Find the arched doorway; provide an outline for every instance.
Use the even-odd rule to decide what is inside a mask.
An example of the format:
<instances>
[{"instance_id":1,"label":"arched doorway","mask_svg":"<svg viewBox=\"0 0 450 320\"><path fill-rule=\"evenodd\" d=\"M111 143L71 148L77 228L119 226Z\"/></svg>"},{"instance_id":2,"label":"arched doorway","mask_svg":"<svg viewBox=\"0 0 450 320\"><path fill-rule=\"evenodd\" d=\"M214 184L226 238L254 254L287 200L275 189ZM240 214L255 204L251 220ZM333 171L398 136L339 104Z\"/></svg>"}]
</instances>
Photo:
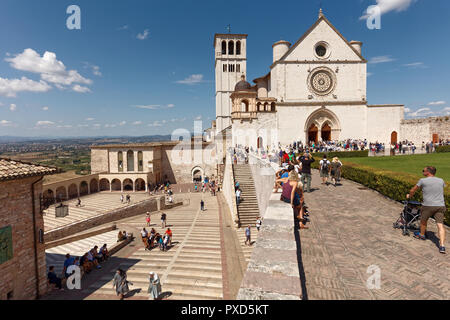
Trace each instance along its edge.
<instances>
[{"instance_id":1,"label":"arched doorway","mask_svg":"<svg viewBox=\"0 0 450 320\"><path fill-rule=\"evenodd\" d=\"M263 145L263 139L262 137L258 137L257 142L257 147L258 149L263 148L264 148Z\"/></svg>"},{"instance_id":2,"label":"arched doorway","mask_svg":"<svg viewBox=\"0 0 450 320\"><path fill-rule=\"evenodd\" d=\"M192 171L192 179L194 183L199 182L201 182L203 178L204 174L204 172L202 168L200 167L195 167Z\"/></svg>"},{"instance_id":3,"label":"arched doorway","mask_svg":"<svg viewBox=\"0 0 450 320\"><path fill-rule=\"evenodd\" d=\"M146 185L145 181L141 178L138 178L135 182L135 191L145 191L145 187Z\"/></svg>"},{"instance_id":4,"label":"arched doorway","mask_svg":"<svg viewBox=\"0 0 450 320\"><path fill-rule=\"evenodd\" d=\"M49 189L43 193L43 199L45 204L48 205L54 204L55 200L55 196L53 190Z\"/></svg>"},{"instance_id":5,"label":"arched doorway","mask_svg":"<svg viewBox=\"0 0 450 320\"><path fill-rule=\"evenodd\" d=\"M395 145L397 143L398 139L398 135L396 131L393 131L391 134L391 145Z\"/></svg>"},{"instance_id":6,"label":"arched doorway","mask_svg":"<svg viewBox=\"0 0 450 320\"><path fill-rule=\"evenodd\" d=\"M432 139L434 144L435 142L435 144L438 143L439 143L439 135L437 134L433 134Z\"/></svg>"},{"instance_id":7,"label":"arched doorway","mask_svg":"<svg viewBox=\"0 0 450 320\"><path fill-rule=\"evenodd\" d=\"M132 180L127 178L123 182L123 190L126 191L133 191L133 182Z\"/></svg>"},{"instance_id":8,"label":"arched doorway","mask_svg":"<svg viewBox=\"0 0 450 320\"><path fill-rule=\"evenodd\" d=\"M78 189L76 184L71 184L68 188L68 198L70 199L77 198L79 196L78 191Z\"/></svg>"},{"instance_id":9,"label":"arched doorway","mask_svg":"<svg viewBox=\"0 0 450 320\"><path fill-rule=\"evenodd\" d=\"M314 124L313 124L309 127L308 132L308 142L311 143L317 143L318 141L318 129L316 125Z\"/></svg>"},{"instance_id":10,"label":"arched doorway","mask_svg":"<svg viewBox=\"0 0 450 320\"><path fill-rule=\"evenodd\" d=\"M122 185L120 180L118 179L113 179L111 183L111 190L114 191L121 191L122 189Z\"/></svg>"},{"instance_id":11,"label":"arched doorway","mask_svg":"<svg viewBox=\"0 0 450 320\"><path fill-rule=\"evenodd\" d=\"M90 194L95 193L99 191L98 188L99 190L98 186L98 182L97 179L92 179L90 182ZM108 189L109 191L109 188Z\"/></svg>"},{"instance_id":12,"label":"arched doorway","mask_svg":"<svg viewBox=\"0 0 450 320\"><path fill-rule=\"evenodd\" d=\"M110 183L108 179L104 178L100 180L99 185L100 191L110 191Z\"/></svg>"},{"instance_id":13,"label":"arched doorway","mask_svg":"<svg viewBox=\"0 0 450 320\"><path fill-rule=\"evenodd\" d=\"M62 186L56 189L56 198L57 202L60 202L66 200L67 198L66 188Z\"/></svg>"},{"instance_id":14,"label":"arched doorway","mask_svg":"<svg viewBox=\"0 0 450 320\"><path fill-rule=\"evenodd\" d=\"M89 190L88 185L86 181L82 181L80 184L80 196L84 196L89 194Z\"/></svg>"},{"instance_id":15,"label":"arched doorway","mask_svg":"<svg viewBox=\"0 0 450 320\"><path fill-rule=\"evenodd\" d=\"M326 123L322 126L321 131L321 137L322 141L326 142L327 141L331 141L331 128L329 124L327 123Z\"/></svg>"}]
</instances>

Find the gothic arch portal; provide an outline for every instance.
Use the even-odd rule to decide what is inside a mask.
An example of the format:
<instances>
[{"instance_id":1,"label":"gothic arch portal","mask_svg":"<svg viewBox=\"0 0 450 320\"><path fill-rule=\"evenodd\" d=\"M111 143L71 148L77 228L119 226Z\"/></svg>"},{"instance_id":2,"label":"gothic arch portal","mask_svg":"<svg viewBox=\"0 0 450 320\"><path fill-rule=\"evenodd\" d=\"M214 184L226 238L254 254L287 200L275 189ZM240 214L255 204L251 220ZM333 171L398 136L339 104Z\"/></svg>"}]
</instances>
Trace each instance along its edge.
<instances>
[{"instance_id":1,"label":"gothic arch portal","mask_svg":"<svg viewBox=\"0 0 450 320\"><path fill-rule=\"evenodd\" d=\"M315 136L315 142L317 142L324 139L329 140L339 140L341 129L341 125L339 120L335 114L330 110L323 107L319 109L314 111L308 118L305 123L304 131L305 135L305 141L308 143L311 137ZM310 132L311 128L314 130L318 130L317 133ZM322 134L322 129L325 131Z\"/></svg>"}]
</instances>

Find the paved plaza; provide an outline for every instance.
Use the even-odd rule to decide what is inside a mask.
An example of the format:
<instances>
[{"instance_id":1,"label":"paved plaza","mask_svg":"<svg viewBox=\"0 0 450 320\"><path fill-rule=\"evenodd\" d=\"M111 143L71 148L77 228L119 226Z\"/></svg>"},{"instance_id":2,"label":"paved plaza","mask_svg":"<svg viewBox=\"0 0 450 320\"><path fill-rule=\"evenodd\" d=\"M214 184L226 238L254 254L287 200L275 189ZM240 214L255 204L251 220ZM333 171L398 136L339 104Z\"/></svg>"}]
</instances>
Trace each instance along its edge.
<instances>
[{"instance_id":1,"label":"paved plaza","mask_svg":"<svg viewBox=\"0 0 450 320\"><path fill-rule=\"evenodd\" d=\"M225 250L222 239L217 197L213 197L207 193L196 193L190 195L189 205L172 209L166 211L168 226L173 230L173 245L168 251L163 252L156 248L150 251L145 251L139 232L145 225L145 216L138 216L122 220L118 224L119 228L135 234L136 240L120 251L106 263L104 270L97 270L83 278L82 290L78 292L54 292L47 297L51 299L61 298L72 299L116 299L115 293L112 287L112 279L116 268L121 268L127 271L128 280L133 283L129 299L148 299L147 289L148 285L148 272L155 271L161 279L164 299L223 299L223 287L224 273L222 260ZM81 244L89 248L89 243L96 244L103 241L115 241L118 231L114 231L48 250L48 259L53 263L65 253L70 252L76 255L82 253ZM155 228L157 232L163 233L160 223L160 212L152 214L151 227L146 229ZM244 258L249 259L252 248L244 246L242 241L241 247L245 249ZM200 211L200 200L203 196L206 211ZM238 234L244 233L243 228Z\"/></svg>"},{"instance_id":2,"label":"paved plaza","mask_svg":"<svg viewBox=\"0 0 450 320\"><path fill-rule=\"evenodd\" d=\"M400 230L393 229L393 223L398 217L403 207L401 204L386 198L376 192L348 180L342 181L342 186L322 185L317 172L314 172L312 186L314 191L305 196L311 215L311 221L308 225L309 230L300 230L302 263L304 267L308 299L420 299L450 299L450 255L443 255L438 252L437 228L435 222L430 220L428 226L428 241L423 241L402 235ZM381 271L381 285L379 290L367 290L366 281L370 275L367 270L370 265L377 265ZM450 231L447 227L447 249L449 246Z\"/></svg>"},{"instance_id":3,"label":"paved plaza","mask_svg":"<svg viewBox=\"0 0 450 320\"><path fill-rule=\"evenodd\" d=\"M56 205L52 205L48 209L44 211L44 221L45 231L47 231L72 223L90 218L102 214L109 212L116 209L128 206L126 202L121 203L120 198L120 193L101 192L81 197L81 206L77 208L77 198L69 201L65 201L64 204L69 206L69 215L65 217L55 217L55 209ZM151 196L147 193L131 193L131 205L151 198ZM123 193L125 198L127 193Z\"/></svg>"}]
</instances>

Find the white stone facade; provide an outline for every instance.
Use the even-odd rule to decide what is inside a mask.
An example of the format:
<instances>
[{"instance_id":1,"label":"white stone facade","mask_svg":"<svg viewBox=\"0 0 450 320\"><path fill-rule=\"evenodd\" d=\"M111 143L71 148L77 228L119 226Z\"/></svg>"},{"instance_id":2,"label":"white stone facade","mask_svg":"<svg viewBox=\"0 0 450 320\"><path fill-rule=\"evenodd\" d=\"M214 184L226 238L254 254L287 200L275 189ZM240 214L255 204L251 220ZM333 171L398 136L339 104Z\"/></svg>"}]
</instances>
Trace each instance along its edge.
<instances>
[{"instance_id":1,"label":"white stone facade","mask_svg":"<svg viewBox=\"0 0 450 320\"><path fill-rule=\"evenodd\" d=\"M270 67L270 72L264 76L254 80L255 84L248 89L239 89L231 94L231 116L233 133L238 132L239 143L257 148L262 139L263 148L277 146L279 141L283 146L299 140L305 142L328 140L363 139L389 144L394 136L398 141L408 139L406 131L401 129L401 124L404 119L404 105L368 105L366 89L367 69L367 61L362 55L362 41L347 41L327 19L321 12L319 18L307 32L294 44L282 40L273 45L273 63ZM224 117L228 110L222 102L215 102L218 112L217 119ZM222 87L223 75L217 67L216 58L216 89ZM259 132L274 137L277 141L261 136ZM216 52L221 38L216 34ZM266 102L273 106L270 110L263 108ZM217 131L227 128L223 124ZM245 136L242 130L250 131ZM233 83L228 81L227 88ZM216 91L216 97L221 92ZM239 81L237 77L234 84Z\"/></svg>"}]
</instances>

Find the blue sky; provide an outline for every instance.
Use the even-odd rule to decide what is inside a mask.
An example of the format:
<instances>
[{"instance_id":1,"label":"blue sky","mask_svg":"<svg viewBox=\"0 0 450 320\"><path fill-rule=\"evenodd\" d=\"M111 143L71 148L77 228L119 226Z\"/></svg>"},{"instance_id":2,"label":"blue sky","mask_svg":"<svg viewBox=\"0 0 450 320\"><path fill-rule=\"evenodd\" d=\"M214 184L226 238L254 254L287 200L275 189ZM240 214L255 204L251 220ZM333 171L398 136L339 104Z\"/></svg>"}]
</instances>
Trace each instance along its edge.
<instances>
[{"instance_id":1,"label":"blue sky","mask_svg":"<svg viewBox=\"0 0 450 320\"><path fill-rule=\"evenodd\" d=\"M0 135L31 136L74 136L170 134L176 128L192 129L194 119L201 119L205 129L215 117L213 37L215 33L225 33L229 23L233 33L247 33L248 80L268 73L272 58L272 44L281 39L294 43L317 19L319 1L308 0L286 1L279 5L267 0L151 1L130 0L126 1L2 0L0 6ZM448 78L450 67L448 34L450 30L450 0L323 0L324 14L347 39L363 41L363 55L368 61L368 100L370 104L395 103L405 104L408 117L428 116L450 114L450 82ZM368 6L378 3L382 9L381 30L369 30L362 18ZM66 26L67 6L77 4L81 10L81 30L69 30Z\"/></svg>"}]
</instances>

